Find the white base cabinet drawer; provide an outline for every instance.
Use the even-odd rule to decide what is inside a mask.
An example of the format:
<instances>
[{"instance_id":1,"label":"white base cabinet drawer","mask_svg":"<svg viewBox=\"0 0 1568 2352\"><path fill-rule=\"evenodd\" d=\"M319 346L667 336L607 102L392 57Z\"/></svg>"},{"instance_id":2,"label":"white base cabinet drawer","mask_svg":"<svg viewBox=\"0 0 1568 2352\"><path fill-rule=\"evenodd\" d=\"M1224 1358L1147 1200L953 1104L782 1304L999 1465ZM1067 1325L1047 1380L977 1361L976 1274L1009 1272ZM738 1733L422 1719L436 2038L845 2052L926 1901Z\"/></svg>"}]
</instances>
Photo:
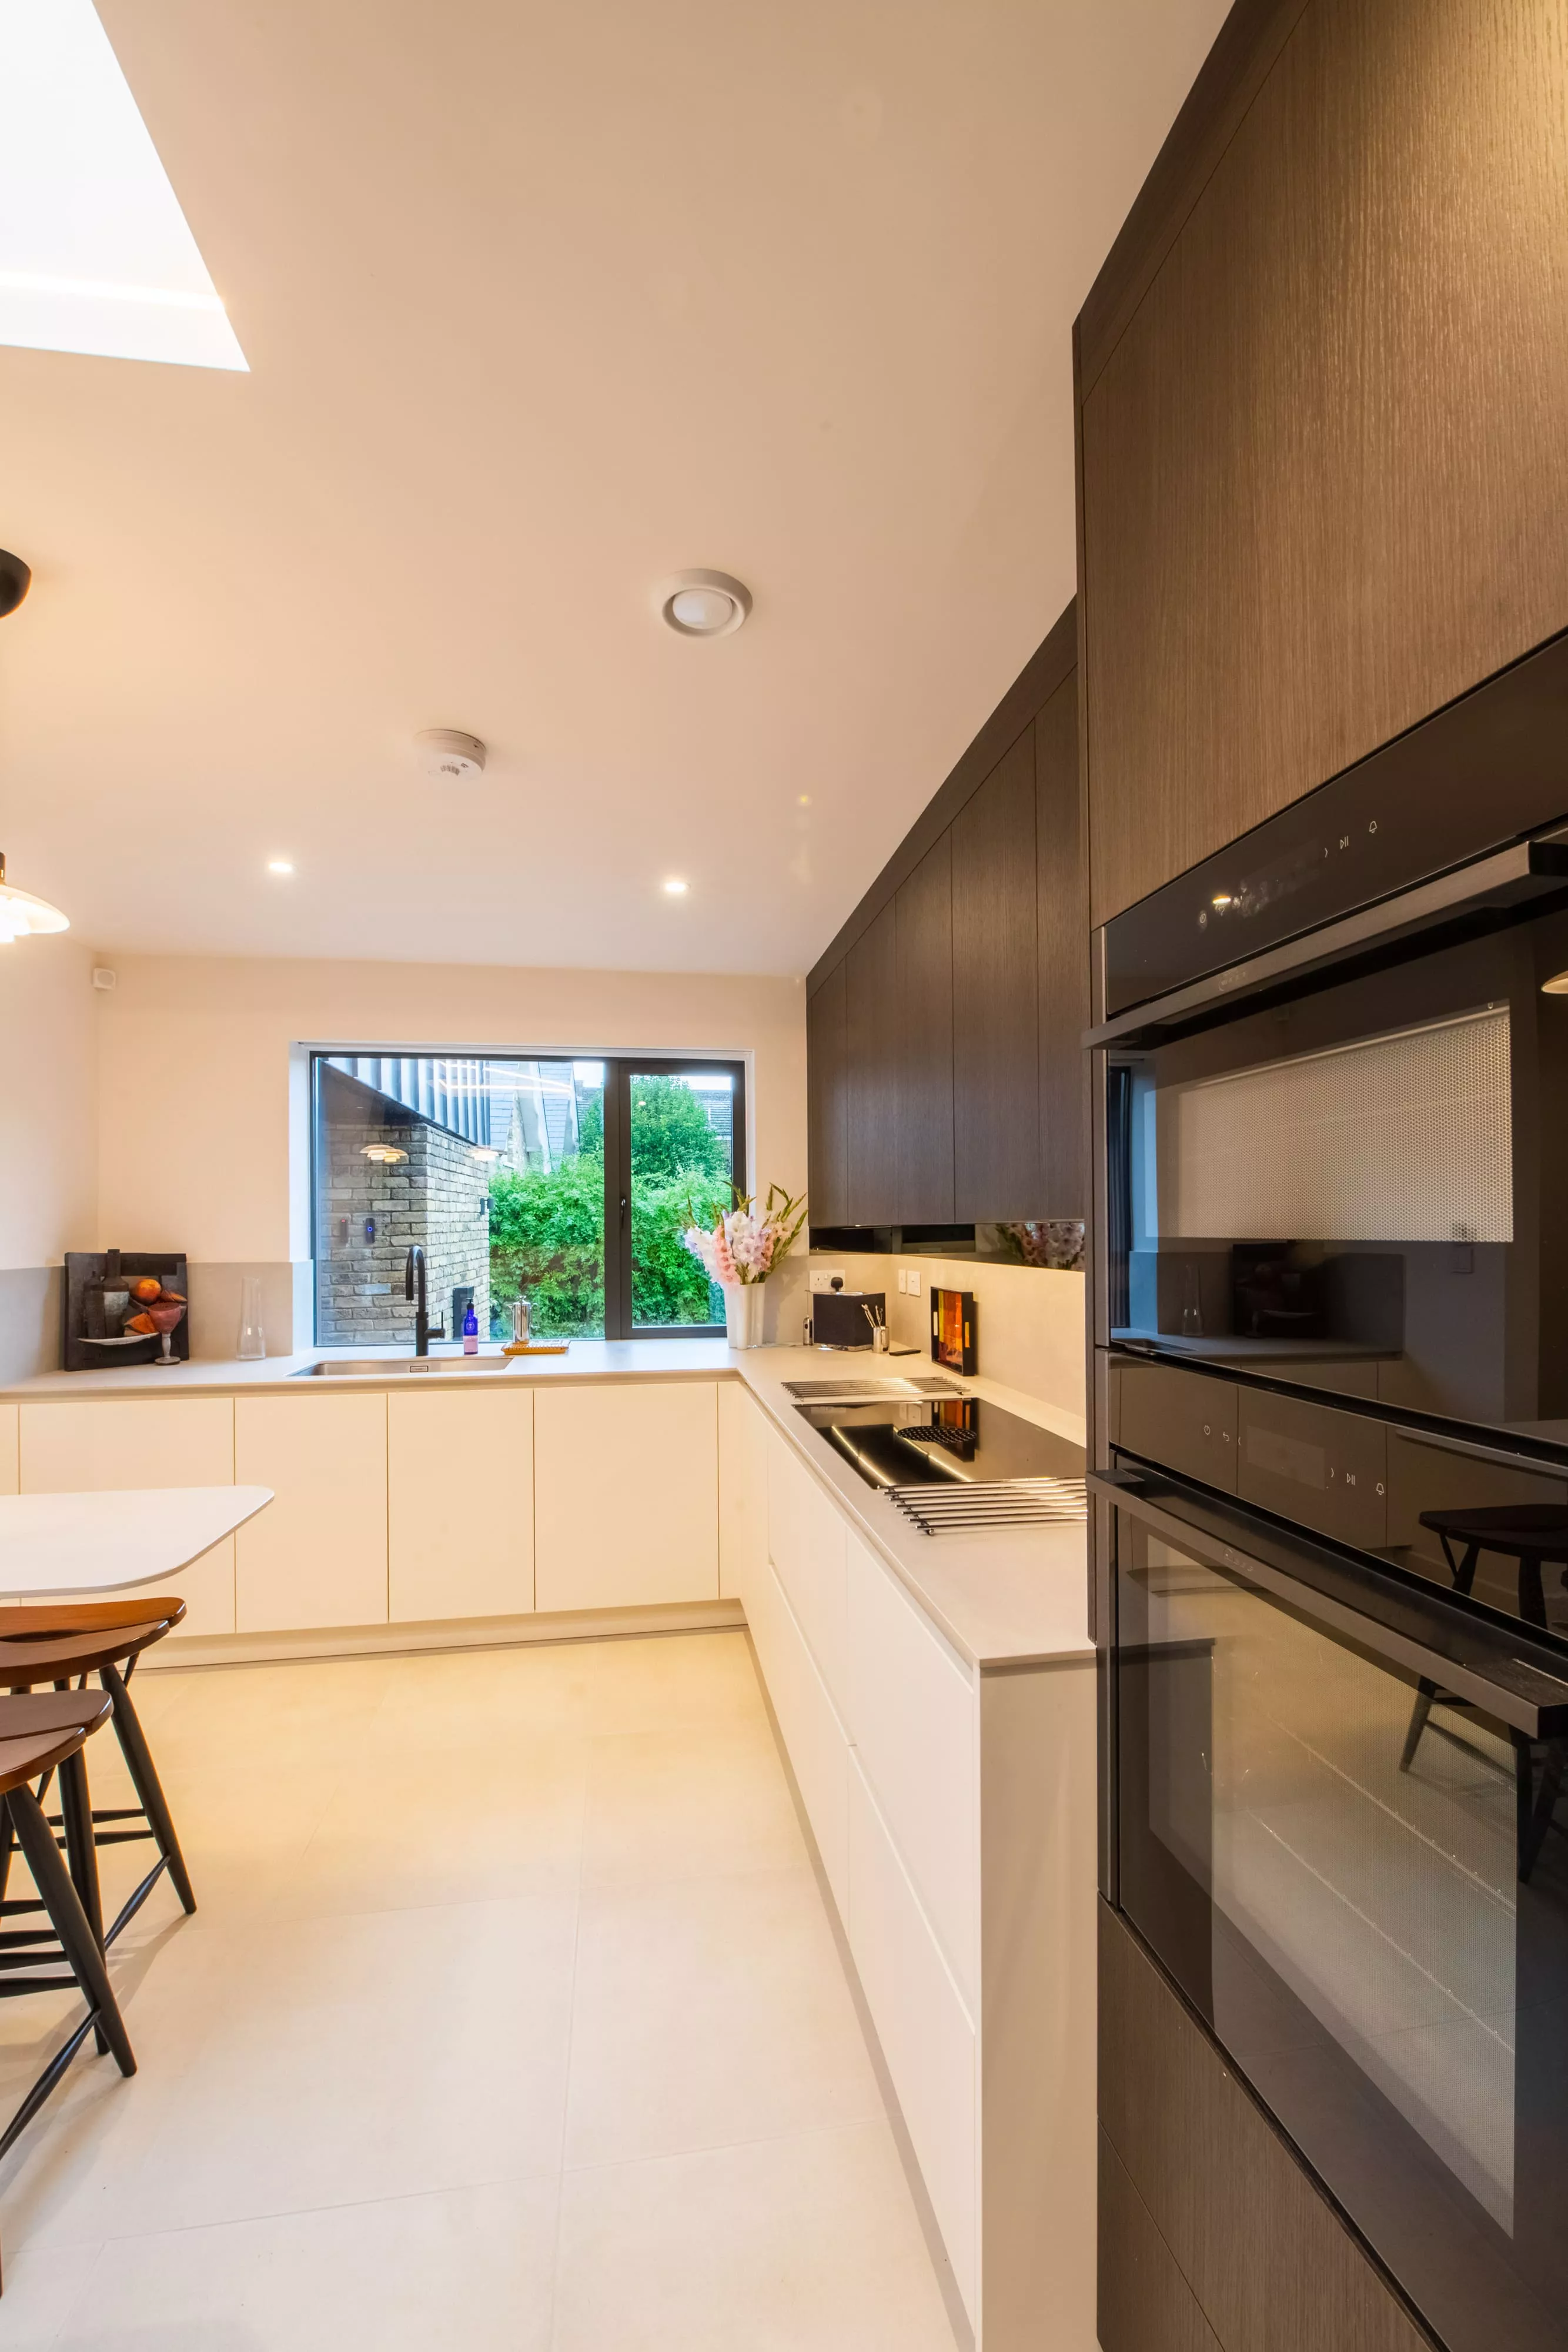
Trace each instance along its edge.
<instances>
[{"instance_id":1,"label":"white base cabinet drawer","mask_svg":"<svg viewBox=\"0 0 1568 2352\"><path fill-rule=\"evenodd\" d=\"M847 1920L849 1907L848 1749L844 1733L780 1585L771 1570L765 1570L753 1587L747 1612L763 1675L840 1917Z\"/></svg>"},{"instance_id":2,"label":"white base cabinet drawer","mask_svg":"<svg viewBox=\"0 0 1568 2352\"><path fill-rule=\"evenodd\" d=\"M717 1382L651 1382L640 1385L542 1389L535 1396L535 1591L539 1612L558 1612L716 1599L718 1595Z\"/></svg>"},{"instance_id":3,"label":"white base cabinet drawer","mask_svg":"<svg viewBox=\"0 0 1568 2352\"><path fill-rule=\"evenodd\" d=\"M768 1449L768 1552L837 1711L845 1714L845 1591L846 1527L835 1505L791 1454L783 1440L769 1432Z\"/></svg>"},{"instance_id":4,"label":"white base cabinet drawer","mask_svg":"<svg viewBox=\"0 0 1568 2352\"><path fill-rule=\"evenodd\" d=\"M975 1679L956 1661L888 1570L851 1532L847 1545L847 1708L860 1765L951 1968L972 2011L979 1998L979 1709Z\"/></svg>"},{"instance_id":5,"label":"white base cabinet drawer","mask_svg":"<svg viewBox=\"0 0 1568 2352\"><path fill-rule=\"evenodd\" d=\"M768 1429L761 1408L739 1382L725 1382L718 1388L719 1587L721 1597L737 1599L747 1605L758 1578L768 1570L767 1500Z\"/></svg>"},{"instance_id":6,"label":"white base cabinet drawer","mask_svg":"<svg viewBox=\"0 0 1568 2352\"><path fill-rule=\"evenodd\" d=\"M388 1607L392 1623L526 1614L534 1609L533 1393L499 1387L471 1394L448 1391L391 1394L388 1399Z\"/></svg>"},{"instance_id":7,"label":"white base cabinet drawer","mask_svg":"<svg viewBox=\"0 0 1568 2352\"><path fill-rule=\"evenodd\" d=\"M234 1401L235 1479L273 1487L275 1501L237 1532L236 1543L236 1621L239 1633L382 1624L387 1622L387 1397L383 1392L239 1397Z\"/></svg>"},{"instance_id":8,"label":"white base cabinet drawer","mask_svg":"<svg viewBox=\"0 0 1568 2352\"><path fill-rule=\"evenodd\" d=\"M972 2321L977 2320L977 2050L975 2028L853 1754L849 1759L849 1906L845 1923L852 1957L961 2297Z\"/></svg>"},{"instance_id":9,"label":"white base cabinet drawer","mask_svg":"<svg viewBox=\"0 0 1568 2352\"><path fill-rule=\"evenodd\" d=\"M27 1494L107 1491L231 1485L235 1477L234 1406L230 1398L152 1398L23 1402L20 1408L18 1449L19 1491ZM180 1635L231 1635L235 1630L235 1538L230 1537L148 1595L178 1594L187 1601ZM82 1597L101 1600L101 1591Z\"/></svg>"}]
</instances>

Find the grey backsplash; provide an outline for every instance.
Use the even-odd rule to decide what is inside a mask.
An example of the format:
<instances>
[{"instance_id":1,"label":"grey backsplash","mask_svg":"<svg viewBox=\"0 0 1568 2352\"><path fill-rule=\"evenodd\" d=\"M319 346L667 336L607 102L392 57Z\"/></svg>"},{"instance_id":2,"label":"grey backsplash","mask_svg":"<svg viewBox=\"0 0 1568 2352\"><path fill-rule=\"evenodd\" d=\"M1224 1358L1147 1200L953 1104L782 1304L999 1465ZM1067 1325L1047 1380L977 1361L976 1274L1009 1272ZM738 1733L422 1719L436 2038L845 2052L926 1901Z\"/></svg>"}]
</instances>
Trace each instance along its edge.
<instances>
[{"instance_id":1,"label":"grey backsplash","mask_svg":"<svg viewBox=\"0 0 1568 2352\"><path fill-rule=\"evenodd\" d=\"M0 1384L13 1383L42 1371L58 1370L61 1357L64 1265L0 1269Z\"/></svg>"},{"instance_id":2,"label":"grey backsplash","mask_svg":"<svg viewBox=\"0 0 1568 2352\"><path fill-rule=\"evenodd\" d=\"M244 1277L254 1275L261 1280L261 1308L267 1356L286 1355L312 1345L313 1268L311 1262L193 1262L189 1265L191 1356L202 1360L234 1359L236 1349Z\"/></svg>"}]
</instances>

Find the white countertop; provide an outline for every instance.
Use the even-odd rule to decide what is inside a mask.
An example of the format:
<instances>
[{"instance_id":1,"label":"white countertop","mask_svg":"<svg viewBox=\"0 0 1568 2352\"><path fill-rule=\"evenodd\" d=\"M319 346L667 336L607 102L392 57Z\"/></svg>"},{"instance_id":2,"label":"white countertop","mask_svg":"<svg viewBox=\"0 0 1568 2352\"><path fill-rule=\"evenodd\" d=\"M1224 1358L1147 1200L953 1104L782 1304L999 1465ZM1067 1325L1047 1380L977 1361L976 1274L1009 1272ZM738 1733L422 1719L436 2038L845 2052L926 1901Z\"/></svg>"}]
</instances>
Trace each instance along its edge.
<instances>
[{"instance_id":1,"label":"white countertop","mask_svg":"<svg viewBox=\"0 0 1568 2352\"><path fill-rule=\"evenodd\" d=\"M274 1490L263 1486L238 1486L0 1496L0 1594L16 1601L119 1591L172 1579L271 1502Z\"/></svg>"},{"instance_id":2,"label":"white countertop","mask_svg":"<svg viewBox=\"0 0 1568 2352\"><path fill-rule=\"evenodd\" d=\"M162 1371L151 1365L99 1371L44 1373L0 1390L0 1398L30 1400L262 1391L304 1393L398 1388L415 1379L442 1389L559 1382L737 1378L750 1389L779 1430L859 1534L890 1566L957 1654L977 1668L1092 1660L1087 1632L1087 1528L1044 1526L961 1536L925 1537L862 1479L798 1413L782 1383L794 1378L883 1379L930 1374L933 1367L925 1356L838 1355L798 1347L737 1351L719 1338L612 1341L574 1340L563 1356L509 1359L496 1374L410 1374L407 1349L311 1350L253 1361L199 1360ZM959 1383L965 1390L1082 1444L1082 1420L981 1376ZM384 1362L385 1371L308 1381L293 1377L326 1356L350 1352ZM437 1347L436 1357L460 1350Z\"/></svg>"}]
</instances>

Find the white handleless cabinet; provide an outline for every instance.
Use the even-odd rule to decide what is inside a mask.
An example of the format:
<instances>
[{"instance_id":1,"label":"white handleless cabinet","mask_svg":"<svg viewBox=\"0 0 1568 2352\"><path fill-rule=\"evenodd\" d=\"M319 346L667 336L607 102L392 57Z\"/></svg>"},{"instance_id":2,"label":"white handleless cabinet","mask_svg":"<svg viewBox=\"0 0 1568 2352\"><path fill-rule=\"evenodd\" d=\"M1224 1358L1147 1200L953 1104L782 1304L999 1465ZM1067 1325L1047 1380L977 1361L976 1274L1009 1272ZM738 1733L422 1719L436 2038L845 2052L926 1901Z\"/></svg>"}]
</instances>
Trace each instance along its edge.
<instances>
[{"instance_id":1,"label":"white handleless cabinet","mask_svg":"<svg viewBox=\"0 0 1568 2352\"><path fill-rule=\"evenodd\" d=\"M20 1493L89 1492L227 1485L235 1480L234 1408L230 1398L129 1397L22 1402L17 1436ZM232 1634L235 1629L235 1538L228 1537L192 1566L167 1580L167 1591L183 1596L188 1607L180 1635Z\"/></svg>"},{"instance_id":2,"label":"white handleless cabinet","mask_svg":"<svg viewBox=\"0 0 1568 2352\"><path fill-rule=\"evenodd\" d=\"M848 1806L849 1750L841 1726L775 1572L766 1564L747 1595L747 1620L764 1680L829 1885L841 1918L847 1917L850 1895Z\"/></svg>"},{"instance_id":3,"label":"white handleless cabinet","mask_svg":"<svg viewBox=\"0 0 1568 2352\"><path fill-rule=\"evenodd\" d=\"M392 1393L387 1400L388 1533L388 1601L391 1622L521 1615L534 1608L533 1454L533 1393L499 1383L476 1393L445 1391Z\"/></svg>"},{"instance_id":4,"label":"white handleless cabinet","mask_svg":"<svg viewBox=\"0 0 1568 2352\"><path fill-rule=\"evenodd\" d=\"M852 1533L847 1542L847 1704L861 1765L943 1950L970 2005L978 2000L979 1856L978 1709L973 1675L960 1664L889 1572Z\"/></svg>"},{"instance_id":5,"label":"white handleless cabinet","mask_svg":"<svg viewBox=\"0 0 1568 2352\"><path fill-rule=\"evenodd\" d=\"M236 1536L236 1624L240 1633L380 1624L387 1622L387 1398L382 1392L240 1396L235 1400L235 1476L240 1484L258 1483L274 1488L275 1501Z\"/></svg>"},{"instance_id":6,"label":"white handleless cabinet","mask_svg":"<svg viewBox=\"0 0 1568 2352\"><path fill-rule=\"evenodd\" d=\"M798 1460L783 1439L769 1432L768 1446L768 1539L770 1559L838 1713L846 1714L845 1608L846 1527L835 1504Z\"/></svg>"},{"instance_id":7,"label":"white handleless cabinet","mask_svg":"<svg viewBox=\"0 0 1568 2352\"><path fill-rule=\"evenodd\" d=\"M535 1395L535 1578L537 1608L542 1612L576 1611L718 1599L716 1381L541 1387Z\"/></svg>"},{"instance_id":8,"label":"white handleless cabinet","mask_svg":"<svg viewBox=\"0 0 1568 2352\"><path fill-rule=\"evenodd\" d=\"M849 1763L850 1902L845 1924L851 1950L961 2296L972 2320L977 2316L977 2077L975 2028L854 1757Z\"/></svg>"},{"instance_id":9,"label":"white handleless cabinet","mask_svg":"<svg viewBox=\"0 0 1568 2352\"><path fill-rule=\"evenodd\" d=\"M734 1381L722 1384L718 1391L719 1559L720 1596L747 1601L757 1580L768 1569L767 1502L767 1425L762 1410L744 1386Z\"/></svg>"},{"instance_id":10,"label":"white handleless cabinet","mask_svg":"<svg viewBox=\"0 0 1568 2352\"><path fill-rule=\"evenodd\" d=\"M14 1402L0 1402L0 1493L16 1493L19 1491L19 1406Z\"/></svg>"}]
</instances>

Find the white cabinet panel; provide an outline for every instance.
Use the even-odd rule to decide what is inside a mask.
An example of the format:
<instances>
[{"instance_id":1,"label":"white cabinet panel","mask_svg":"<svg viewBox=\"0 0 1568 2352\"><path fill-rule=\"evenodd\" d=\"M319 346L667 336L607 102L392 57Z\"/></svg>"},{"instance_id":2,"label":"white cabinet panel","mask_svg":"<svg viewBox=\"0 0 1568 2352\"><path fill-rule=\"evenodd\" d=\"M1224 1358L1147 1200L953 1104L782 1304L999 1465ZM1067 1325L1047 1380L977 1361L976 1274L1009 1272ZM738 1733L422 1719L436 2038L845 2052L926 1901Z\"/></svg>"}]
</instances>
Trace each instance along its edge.
<instances>
[{"instance_id":1,"label":"white cabinet panel","mask_svg":"<svg viewBox=\"0 0 1568 2352\"><path fill-rule=\"evenodd\" d=\"M230 1398L126 1397L21 1402L19 1421L20 1491L27 1493L105 1491L226 1485L234 1483L234 1407ZM184 1571L167 1580L167 1590L186 1599L187 1613L180 1627L181 1634L232 1633L235 1629L235 1539L230 1536Z\"/></svg>"},{"instance_id":2,"label":"white cabinet panel","mask_svg":"<svg viewBox=\"0 0 1568 2352\"><path fill-rule=\"evenodd\" d=\"M509 1615L531 1612L534 1605L533 1528L533 1394L530 1389L476 1386L471 1390L391 1393L388 1399L388 1606L392 1622Z\"/></svg>"},{"instance_id":3,"label":"white cabinet panel","mask_svg":"<svg viewBox=\"0 0 1568 2352\"><path fill-rule=\"evenodd\" d=\"M235 1475L239 1484L259 1483L275 1488L275 1501L236 1536L236 1622L240 1633L375 1624L387 1622L387 1397L379 1391L348 1394L240 1396L235 1400Z\"/></svg>"},{"instance_id":4,"label":"white cabinet panel","mask_svg":"<svg viewBox=\"0 0 1568 2352\"><path fill-rule=\"evenodd\" d=\"M972 2320L976 2317L977 2178L977 2156L976 2038L973 2026L853 1754L849 1757L850 1897L847 1931L858 1973L962 2299Z\"/></svg>"},{"instance_id":5,"label":"white cabinet panel","mask_svg":"<svg viewBox=\"0 0 1568 2352\"><path fill-rule=\"evenodd\" d=\"M719 1562L721 1596L747 1601L757 1577L767 1570L767 1424L761 1408L744 1386L732 1381L718 1384Z\"/></svg>"},{"instance_id":6,"label":"white cabinet panel","mask_svg":"<svg viewBox=\"0 0 1568 2352\"><path fill-rule=\"evenodd\" d=\"M768 1526L769 1556L837 1709L847 1719L845 1654L845 1523L834 1503L794 1456L785 1441L769 1432L768 1448Z\"/></svg>"},{"instance_id":7,"label":"white cabinet panel","mask_svg":"<svg viewBox=\"0 0 1568 2352\"><path fill-rule=\"evenodd\" d=\"M978 1709L975 1680L952 1656L895 1579L852 1532L847 1542L847 1643L849 1706L859 1760L938 1938L971 2007L977 2001L979 1880Z\"/></svg>"},{"instance_id":8,"label":"white cabinet panel","mask_svg":"<svg viewBox=\"0 0 1568 2352\"><path fill-rule=\"evenodd\" d=\"M646 1381L632 1386L542 1388L535 1392L536 1606L543 1612L717 1599L718 1595L717 1382Z\"/></svg>"},{"instance_id":9,"label":"white cabinet panel","mask_svg":"<svg viewBox=\"0 0 1568 2352\"><path fill-rule=\"evenodd\" d=\"M841 1918L847 1922L849 1897L848 1816L849 1751L841 1725L776 1575L767 1568L756 1580L747 1602L748 1621L768 1695Z\"/></svg>"},{"instance_id":10,"label":"white cabinet panel","mask_svg":"<svg viewBox=\"0 0 1568 2352\"><path fill-rule=\"evenodd\" d=\"M16 1493L19 1489L18 1429L19 1409L16 1402L0 1402L0 1493Z\"/></svg>"}]
</instances>

